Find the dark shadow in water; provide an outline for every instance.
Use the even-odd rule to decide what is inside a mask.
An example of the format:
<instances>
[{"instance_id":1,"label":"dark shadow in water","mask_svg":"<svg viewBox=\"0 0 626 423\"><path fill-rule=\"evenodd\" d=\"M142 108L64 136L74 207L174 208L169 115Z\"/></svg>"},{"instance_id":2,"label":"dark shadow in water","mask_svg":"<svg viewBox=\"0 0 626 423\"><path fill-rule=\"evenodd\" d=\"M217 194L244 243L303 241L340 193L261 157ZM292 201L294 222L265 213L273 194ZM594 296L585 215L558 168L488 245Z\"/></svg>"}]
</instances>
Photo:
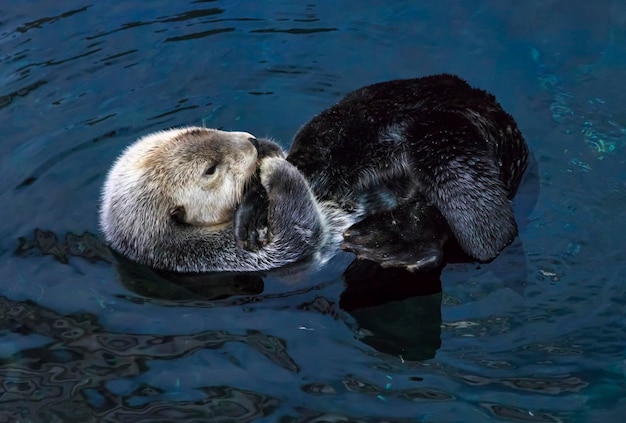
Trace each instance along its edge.
<instances>
[{"instance_id":1,"label":"dark shadow in water","mask_svg":"<svg viewBox=\"0 0 626 423\"><path fill-rule=\"evenodd\" d=\"M68 11L55 16L41 18L33 21L27 22L14 30L20 33L25 33L33 29L41 29L44 25L49 24L53 24L65 18L67 18L79 13L87 11L91 6L86 6L81 8Z\"/></svg>"},{"instance_id":2,"label":"dark shadow in water","mask_svg":"<svg viewBox=\"0 0 626 423\"><path fill-rule=\"evenodd\" d=\"M19 97L23 97L27 96L31 92L44 85L49 82L45 80L39 80L25 87L23 87L18 90L8 94L0 96L0 109L9 106L15 99Z\"/></svg>"},{"instance_id":3,"label":"dark shadow in water","mask_svg":"<svg viewBox=\"0 0 626 423\"><path fill-rule=\"evenodd\" d=\"M413 273L401 268L383 268L374 262L357 259L350 264L343 274L345 289L341 295L339 303L340 307L351 314L359 326L357 332L361 341L381 352L401 357L405 360L423 361L434 357L441 344L441 283L440 279L441 269Z\"/></svg>"}]
</instances>

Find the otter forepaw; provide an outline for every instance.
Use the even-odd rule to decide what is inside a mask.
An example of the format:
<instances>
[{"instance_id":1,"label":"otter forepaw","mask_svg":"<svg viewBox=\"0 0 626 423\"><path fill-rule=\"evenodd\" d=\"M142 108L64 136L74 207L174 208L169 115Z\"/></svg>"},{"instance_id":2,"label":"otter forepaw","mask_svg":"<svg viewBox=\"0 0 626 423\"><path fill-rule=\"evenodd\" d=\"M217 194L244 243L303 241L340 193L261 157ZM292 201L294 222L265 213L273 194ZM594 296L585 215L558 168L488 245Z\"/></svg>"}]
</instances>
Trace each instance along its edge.
<instances>
[{"instance_id":1,"label":"otter forepaw","mask_svg":"<svg viewBox=\"0 0 626 423\"><path fill-rule=\"evenodd\" d=\"M436 243L392 244L382 244L376 241L370 245L357 239L353 239L349 236L344 235L344 240L341 246L342 249L353 253L360 259L370 260L377 263L384 268L404 268L412 272L419 270L438 268L442 263L443 257L443 253L440 245Z\"/></svg>"},{"instance_id":2,"label":"otter forepaw","mask_svg":"<svg viewBox=\"0 0 626 423\"><path fill-rule=\"evenodd\" d=\"M370 216L348 228L343 235L342 249L355 253L358 258L374 261L383 267L398 267L413 271L437 268L443 264L443 247L448 237L446 228L440 224L437 210L418 203L388 212Z\"/></svg>"},{"instance_id":3,"label":"otter forepaw","mask_svg":"<svg viewBox=\"0 0 626 423\"><path fill-rule=\"evenodd\" d=\"M306 183L296 167L283 158L275 157L267 157L262 160L260 167L260 175L261 183L270 196L274 193L278 192L293 193L297 185L306 185ZM299 199L294 197L293 200Z\"/></svg>"},{"instance_id":4,"label":"otter forepaw","mask_svg":"<svg viewBox=\"0 0 626 423\"><path fill-rule=\"evenodd\" d=\"M270 140L266 139L258 139L258 158L261 159L269 157L285 158L285 154L281 146L274 142Z\"/></svg>"},{"instance_id":5,"label":"otter forepaw","mask_svg":"<svg viewBox=\"0 0 626 423\"><path fill-rule=\"evenodd\" d=\"M271 237L269 230L267 226L260 227L256 227L253 225L243 225L236 229L236 239L240 247L246 250L254 252L258 251L270 243Z\"/></svg>"},{"instance_id":6,"label":"otter forepaw","mask_svg":"<svg viewBox=\"0 0 626 423\"><path fill-rule=\"evenodd\" d=\"M271 238L268 222L268 212L269 202L267 193L263 187L258 183L245 193L235 213L234 230L235 239L238 245L243 248L250 251L257 251L265 246L270 242Z\"/></svg>"},{"instance_id":7,"label":"otter forepaw","mask_svg":"<svg viewBox=\"0 0 626 423\"><path fill-rule=\"evenodd\" d=\"M255 252L259 250L269 244L270 240L270 236L269 229L266 227L259 228L249 227L241 234L239 235L238 240L240 247L249 251Z\"/></svg>"}]
</instances>

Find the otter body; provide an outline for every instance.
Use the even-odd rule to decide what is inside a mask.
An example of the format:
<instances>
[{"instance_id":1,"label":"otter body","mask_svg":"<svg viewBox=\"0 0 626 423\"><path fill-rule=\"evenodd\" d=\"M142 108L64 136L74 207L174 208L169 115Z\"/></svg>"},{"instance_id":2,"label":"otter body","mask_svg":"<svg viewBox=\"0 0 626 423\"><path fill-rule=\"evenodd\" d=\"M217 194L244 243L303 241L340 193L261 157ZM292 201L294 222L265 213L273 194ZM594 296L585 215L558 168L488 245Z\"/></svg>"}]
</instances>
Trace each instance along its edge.
<instances>
[{"instance_id":1,"label":"otter body","mask_svg":"<svg viewBox=\"0 0 626 423\"><path fill-rule=\"evenodd\" d=\"M413 258L417 267L439 264L446 239L454 238L468 255L483 262L492 259L518 234L510 202L518 187L528 162L528 148L513 118L502 109L493 95L472 87L456 76L443 74L421 78L383 82L358 89L305 124L295 137L287 158L307 179L318 200L336 202L339 207L364 219L346 232L344 248L386 265L405 264Z\"/></svg>"},{"instance_id":2,"label":"otter body","mask_svg":"<svg viewBox=\"0 0 626 423\"><path fill-rule=\"evenodd\" d=\"M230 271L252 271L280 267L313 254L324 241L325 232L321 214L306 181L293 165L284 160L282 150L270 141L258 140L246 132L228 132L196 127L190 127L154 133L139 139L118 158L108 174L102 194L100 213L100 225L106 240L113 249L132 260L159 269L185 272ZM239 246L233 232L236 208L248 186L258 184L265 188L265 225L271 225L271 241L264 242L262 249L252 252Z\"/></svg>"},{"instance_id":3,"label":"otter body","mask_svg":"<svg viewBox=\"0 0 626 423\"><path fill-rule=\"evenodd\" d=\"M241 132L228 132L199 128L184 128L148 135L127 149L111 169L104 187L100 219L105 238L114 249L133 260L156 268L190 272L219 271L257 271L281 267L316 254L330 245L331 251L343 240L343 248L385 266L402 266L411 270L440 265L445 242L454 238L468 255L482 262L492 259L518 234L510 202L517 189L528 161L528 149L512 117L503 111L492 95L471 87L460 78L446 74L422 78L384 82L358 89L305 124L297 134L286 158L277 145Z\"/></svg>"}]
</instances>

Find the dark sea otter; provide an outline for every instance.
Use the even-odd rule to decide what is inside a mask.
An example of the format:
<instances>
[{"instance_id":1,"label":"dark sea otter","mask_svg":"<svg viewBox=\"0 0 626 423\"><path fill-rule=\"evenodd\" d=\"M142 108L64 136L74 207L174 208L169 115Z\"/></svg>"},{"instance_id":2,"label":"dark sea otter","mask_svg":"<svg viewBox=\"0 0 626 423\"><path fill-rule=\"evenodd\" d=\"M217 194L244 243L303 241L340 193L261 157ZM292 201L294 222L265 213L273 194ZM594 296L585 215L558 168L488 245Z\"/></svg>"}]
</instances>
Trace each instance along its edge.
<instances>
[{"instance_id":1,"label":"dark sea otter","mask_svg":"<svg viewBox=\"0 0 626 423\"><path fill-rule=\"evenodd\" d=\"M443 74L420 78L383 82L358 89L305 124L296 135L287 158L306 178L318 201L331 203L355 217L356 222L344 235L344 248L387 266L404 266L410 269L436 266L441 262L443 243L454 237L466 254L480 261L492 260L518 233L510 202L518 187L528 162L528 148L513 118L501 108L493 95L472 87L456 76Z\"/></svg>"}]
</instances>

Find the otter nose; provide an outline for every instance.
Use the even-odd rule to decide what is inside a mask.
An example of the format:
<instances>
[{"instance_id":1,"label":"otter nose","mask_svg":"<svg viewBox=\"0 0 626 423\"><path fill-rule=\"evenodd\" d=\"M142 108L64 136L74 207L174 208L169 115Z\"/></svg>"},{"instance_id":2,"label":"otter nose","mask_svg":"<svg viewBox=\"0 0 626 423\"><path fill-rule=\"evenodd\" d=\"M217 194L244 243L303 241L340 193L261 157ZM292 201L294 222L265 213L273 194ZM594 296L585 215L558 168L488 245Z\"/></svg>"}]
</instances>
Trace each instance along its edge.
<instances>
[{"instance_id":1,"label":"otter nose","mask_svg":"<svg viewBox=\"0 0 626 423\"><path fill-rule=\"evenodd\" d=\"M257 151L257 154L259 151L259 143L257 139L253 137L248 138L248 139L253 145Z\"/></svg>"}]
</instances>

